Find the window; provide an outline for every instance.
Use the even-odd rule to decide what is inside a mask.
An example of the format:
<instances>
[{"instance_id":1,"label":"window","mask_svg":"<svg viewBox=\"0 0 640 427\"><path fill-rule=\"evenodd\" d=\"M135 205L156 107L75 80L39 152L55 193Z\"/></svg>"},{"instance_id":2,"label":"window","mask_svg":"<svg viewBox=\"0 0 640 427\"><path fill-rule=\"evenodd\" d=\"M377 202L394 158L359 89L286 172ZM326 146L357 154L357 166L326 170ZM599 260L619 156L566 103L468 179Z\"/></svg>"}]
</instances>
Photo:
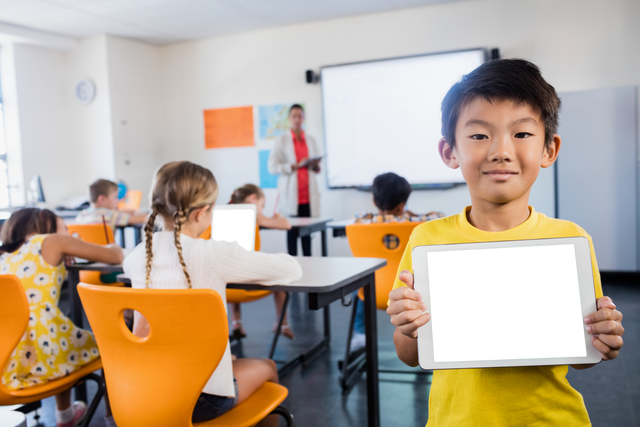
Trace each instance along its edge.
<instances>
[{"instance_id":1,"label":"window","mask_svg":"<svg viewBox=\"0 0 640 427\"><path fill-rule=\"evenodd\" d=\"M10 206L10 200L8 184L7 160L4 119L4 108L1 89L0 90L0 208L2 208Z\"/></svg>"}]
</instances>

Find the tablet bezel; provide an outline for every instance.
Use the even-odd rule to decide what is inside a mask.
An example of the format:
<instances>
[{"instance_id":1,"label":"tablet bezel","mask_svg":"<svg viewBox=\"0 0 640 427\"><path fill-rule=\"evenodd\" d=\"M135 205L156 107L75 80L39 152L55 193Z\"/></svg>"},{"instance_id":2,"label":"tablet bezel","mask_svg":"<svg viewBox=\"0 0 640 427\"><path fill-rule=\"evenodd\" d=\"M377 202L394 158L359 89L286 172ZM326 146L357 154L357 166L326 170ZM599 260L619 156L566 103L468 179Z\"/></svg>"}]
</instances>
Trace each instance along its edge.
<instances>
[{"instance_id":1,"label":"tablet bezel","mask_svg":"<svg viewBox=\"0 0 640 427\"><path fill-rule=\"evenodd\" d=\"M213 234L214 232L215 214L217 211L228 210L251 210L253 213L253 229L254 231L257 223L257 209L255 205L250 203L246 203L244 204L232 204L216 206L213 209L212 213L211 234L211 239L216 241ZM251 235L251 247L248 251L255 251L255 230Z\"/></svg>"},{"instance_id":2,"label":"tablet bezel","mask_svg":"<svg viewBox=\"0 0 640 427\"><path fill-rule=\"evenodd\" d=\"M581 308L583 317L596 311L597 309L589 242L587 237L577 237L491 242L415 246L412 251L412 256L415 290L421 293L424 302L430 307L431 303L429 287L428 252L434 252L525 247L573 244L575 250ZM434 362L432 322L428 323L418 329L418 337L417 341L419 364L421 368L427 370L508 367L581 364L589 364L598 363L602 360L601 355L592 344L590 336L584 327L584 337L587 351L585 357L569 357L495 360L440 362ZM539 339L538 336L531 339Z\"/></svg>"}]
</instances>

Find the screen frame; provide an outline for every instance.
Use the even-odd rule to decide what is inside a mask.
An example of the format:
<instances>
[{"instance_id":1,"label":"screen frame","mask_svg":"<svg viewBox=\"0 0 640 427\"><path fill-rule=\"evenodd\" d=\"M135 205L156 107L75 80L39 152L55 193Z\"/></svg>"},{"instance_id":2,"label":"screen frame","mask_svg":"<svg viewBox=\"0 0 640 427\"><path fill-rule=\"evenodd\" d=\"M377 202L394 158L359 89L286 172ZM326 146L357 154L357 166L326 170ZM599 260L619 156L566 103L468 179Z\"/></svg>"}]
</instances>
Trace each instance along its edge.
<instances>
[{"instance_id":1,"label":"screen frame","mask_svg":"<svg viewBox=\"0 0 640 427\"><path fill-rule=\"evenodd\" d=\"M490 56L488 48L477 47L479 48L473 48L454 50L435 52L376 59L329 65L320 67L320 76L322 111L322 126L325 137L323 143L325 158L327 151L327 143L326 138L327 132L325 114L325 98L323 86L323 80L322 76L325 69L332 68L370 63L408 59L429 56L443 55L477 51L482 51L484 59L483 63L487 62ZM464 180L457 182L435 183L423 183L411 184L411 188L415 190L444 189L467 184ZM326 161L326 171L325 175L326 185L328 189L356 189L370 192L371 186L331 186L329 182L329 163Z\"/></svg>"},{"instance_id":2,"label":"screen frame","mask_svg":"<svg viewBox=\"0 0 640 427\"><path fill-rule=\"evenodd\" d=\"M214 240L213 235L215 216L216 211L230 210L251 210L253 213L253 229L255 230L257 224L257 209L255 205L250 203L244 203L242 204L230 204L226 205L214 206L212 211L211 234L211 240L218 241L220 240ZM251 247L250 251L255 251L255 231L251 235Z\"/></svg>"},{"instance_id":3,"label":"screen frame","mask_svg":"<svg viewBox=\"0 0 640 427\"><path fill-rule=\"evenodd\" d=\"M577 237L471 243L415 246L412 251L412 257L414 277L414 288L422 294L422 299L430 308L431 304L429 285L429 274L427 258L429 252L439 252L469 250L561 245L573 245L575 250L580 298L580 304L583 317L597 311L597 307L589 241L585 236ZM586 349L586 357L567 357L470 361L440 362L434 362L432 322L428 323L418 329L418 337L417 342L419 365L423 370L486 368L557 365L582 364L590 364L599 363L602 359L602 355L595 349L585 326L583 330ZM536 336L530 339L540 339Z\"/></svg>"}]
</instances>

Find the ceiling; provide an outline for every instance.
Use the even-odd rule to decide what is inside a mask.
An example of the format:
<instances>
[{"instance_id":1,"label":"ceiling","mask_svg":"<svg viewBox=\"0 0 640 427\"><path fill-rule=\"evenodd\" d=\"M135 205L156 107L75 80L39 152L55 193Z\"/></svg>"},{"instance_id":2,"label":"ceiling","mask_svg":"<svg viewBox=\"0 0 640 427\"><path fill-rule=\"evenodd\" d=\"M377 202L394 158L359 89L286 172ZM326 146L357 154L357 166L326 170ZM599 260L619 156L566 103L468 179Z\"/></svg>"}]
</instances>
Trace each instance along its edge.
<instances>
[{"instance_id":1,"label":"ceiling","mask_svg":"<svg viewBox=\"0 0 640 427\"><path fill-rule=\"evenodd\" d=\"M163 44L286 25L414 7L461 0L0 0L0 21L37 30L74 37L85 37L100 34L109 34L136 39L155 44Z\"/></svg>"}]
</instances>

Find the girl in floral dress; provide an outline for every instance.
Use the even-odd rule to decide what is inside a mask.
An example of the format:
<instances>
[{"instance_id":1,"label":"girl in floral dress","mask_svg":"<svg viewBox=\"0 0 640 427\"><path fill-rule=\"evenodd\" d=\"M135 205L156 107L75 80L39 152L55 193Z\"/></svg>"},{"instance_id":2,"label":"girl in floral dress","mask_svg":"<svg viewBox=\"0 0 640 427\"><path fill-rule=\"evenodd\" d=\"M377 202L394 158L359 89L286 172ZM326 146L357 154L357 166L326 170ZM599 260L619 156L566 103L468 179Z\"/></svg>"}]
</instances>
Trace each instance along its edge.
<instances>
[{"instance_id":1,"label":"girl in floral dress","mask_svg":"<svg viewBox=\"0 0 640 427\"><path fill-rule=\"evenodd\" d=\"M106 263L121 263L123 258L122 250L116 246L101 246L87 243L70 236L64 222L48 209L26 208L13 213L2 227L0 253L0 274L13 274L21 280L26 292L30 310L29 324L26 331L10 358L2 373L2 382L9 389L22 389L67 375L79 369L99 357L97 345L91 333L75 326L58 308L60 289L66 273L64 260L68 257L78 257ZM82 419L86 411L85 402L70 402L70 389L56 396L56 419L58 427L74 426Z\"/></svg>"}]
</instances>

